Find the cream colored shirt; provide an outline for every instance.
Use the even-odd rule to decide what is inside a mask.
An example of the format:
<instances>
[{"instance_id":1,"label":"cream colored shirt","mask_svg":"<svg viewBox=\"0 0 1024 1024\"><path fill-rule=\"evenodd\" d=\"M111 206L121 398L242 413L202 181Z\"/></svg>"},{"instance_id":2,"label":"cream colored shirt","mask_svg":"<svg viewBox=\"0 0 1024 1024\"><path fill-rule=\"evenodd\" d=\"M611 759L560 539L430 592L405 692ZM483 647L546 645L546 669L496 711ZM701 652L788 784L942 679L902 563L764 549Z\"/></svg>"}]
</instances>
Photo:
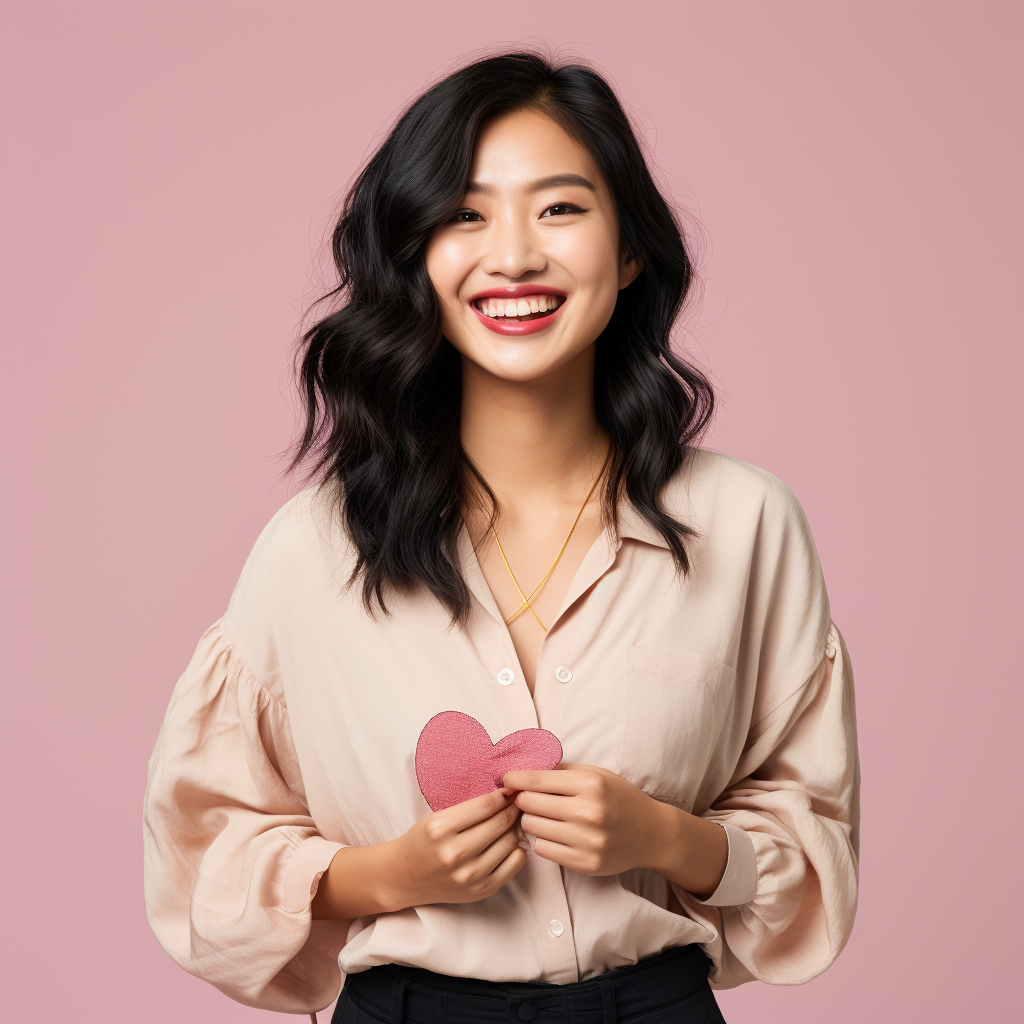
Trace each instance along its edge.
<instances>
[{"instance_id":1,"label":"cream colored shirt","mask_svg":"<svg viewBox=\"0 0 1024 1024\"><path fill-rule=\"evenodd\" d=\"M576 982L686 943L700 943L712 960L711 987L728 988L755 979L774 984L806 983L833 963L851 934L858 897L859 770L852 671L846 646L831 618L825 585L806 516L791 490L765 469L701 448L670 481L663 493L669 510L701 532L689 545L693 574L678 578L664 539L623 501L619 535L606 528L588 551L541 646L533 697L464 526L458 548L473 607L465 630L449 629L450 614L429 591L390 598L391 616L366 613L359 584L340 594L356 554L312 486L285 503L259 535L223 616L207 629L175 687L152 755L144 801L144 874L147 917L161 945L180 966L246 1005L293 1013L321 1010L337 997L345 974L390 962L489 980ZM527 864L496 893L478 902L426 905L344 921L312 920L310 904L320 878L339 848L394 840L430 811L416 780L414 757L418 735L431 716L448 709L476 717L494 742L517 729L550 729L562 742L565 763L602 765L657 798L722 824L730 840L727 867L717 891L703 902L648 868L593 878L529 853Z\"/></svg>"}]
</instances>

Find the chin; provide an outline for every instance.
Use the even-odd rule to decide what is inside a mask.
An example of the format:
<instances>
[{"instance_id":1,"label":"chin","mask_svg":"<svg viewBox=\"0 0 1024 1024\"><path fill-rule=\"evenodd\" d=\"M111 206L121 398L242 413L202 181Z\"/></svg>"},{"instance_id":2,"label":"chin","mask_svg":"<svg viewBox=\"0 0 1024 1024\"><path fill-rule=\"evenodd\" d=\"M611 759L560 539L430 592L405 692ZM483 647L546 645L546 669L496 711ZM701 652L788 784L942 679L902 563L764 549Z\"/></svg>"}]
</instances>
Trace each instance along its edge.
<instances>
[{"instance_id":1,"label":"chin","mask_svg":"<svg viewBox=\"0 0 1024 1024\"><path fill-rule=\"evenodd\" d=\"M510 382L525 383L543 378L555 368L551 367L544 367L534 370L509 370L504 372L496 371L491 371L497 376Z\"/></svg>"},{"instance_id":2,"label":"chin","mask_svg":"<svg viewBox=\"0 0 1024 1024\"><path fill-rule=\"evenodd\" d=\"M463 338L453 344L465 360L493 375L508 380L530 380L544 375L563 361L562 356L543 344L525 339L468 339Z\"/></svg>"},{"instance_id":3,"label":"chin","mask_svg":"<svg viewBox=\"0 0 1024 1024\"><path fill-rule=\"evenodd\" d=\"M529 356L517 359L497 359L493 358L475 359L470 355L470 359L496 377L509 381L524 382L540 379L558 369L567 360L548 356L544 358L533 358Z\"/></svg>"}]
</instances>

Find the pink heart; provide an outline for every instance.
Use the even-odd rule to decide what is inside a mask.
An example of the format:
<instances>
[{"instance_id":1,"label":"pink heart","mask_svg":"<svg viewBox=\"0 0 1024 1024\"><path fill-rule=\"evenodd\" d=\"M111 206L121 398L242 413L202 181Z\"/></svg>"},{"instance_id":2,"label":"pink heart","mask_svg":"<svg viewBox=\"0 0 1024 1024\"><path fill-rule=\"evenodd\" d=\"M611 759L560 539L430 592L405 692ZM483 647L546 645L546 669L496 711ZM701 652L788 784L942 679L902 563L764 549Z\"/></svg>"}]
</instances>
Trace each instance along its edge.
<instances>
[{"instance_id":1,"label":"pink heart","mask_svg":"<svg viewBox=\"0 0 1024 1024\"><path fill-rule=\"evenodd\" d=\"M522 729L507 735L493 745L484 726L470 715L456 711L444 711L432 716L421 732L416 746L415 769L420 789L432 810L436 811L502 787L504 773L519 769L546 770L555 768L562 761L563 753L559 739L548 730L537 728Z\"/></svg>"}]
</instances>

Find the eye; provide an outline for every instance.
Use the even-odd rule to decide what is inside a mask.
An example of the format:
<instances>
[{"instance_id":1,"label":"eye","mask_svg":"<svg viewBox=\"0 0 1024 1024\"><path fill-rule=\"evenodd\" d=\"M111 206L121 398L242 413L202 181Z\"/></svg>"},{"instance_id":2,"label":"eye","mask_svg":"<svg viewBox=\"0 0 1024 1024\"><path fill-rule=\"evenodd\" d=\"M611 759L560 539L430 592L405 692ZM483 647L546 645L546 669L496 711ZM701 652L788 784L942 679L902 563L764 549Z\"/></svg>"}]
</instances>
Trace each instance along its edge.
<instances>
[{"instance_id":1,"label":"eye","mask_svg":"<svg viewBox=\"0 0 1024 1024\"><path fill-rule=\"evenodd\" d=\"M561 202L547 207L544 212L555 211L553 216L561 216L585 213L586 209L582 208L575 204L566 202ZM464 207L449 218L448 223L470 223L477 219L482 219L476 211Z\"/></svg>"},{"instance_id":2,"label":"eye","mask_svg":"<svg viewBox=\"0 0 1024 1024\"><path fill-rule=\"evenodd\" d=\"M545 213L549 210L563 210L561 214L556 213L555 216L577 213L585 213L586 210L572 203L561 202L553 205L546 208Z\"/></svg>"}]
</instances>

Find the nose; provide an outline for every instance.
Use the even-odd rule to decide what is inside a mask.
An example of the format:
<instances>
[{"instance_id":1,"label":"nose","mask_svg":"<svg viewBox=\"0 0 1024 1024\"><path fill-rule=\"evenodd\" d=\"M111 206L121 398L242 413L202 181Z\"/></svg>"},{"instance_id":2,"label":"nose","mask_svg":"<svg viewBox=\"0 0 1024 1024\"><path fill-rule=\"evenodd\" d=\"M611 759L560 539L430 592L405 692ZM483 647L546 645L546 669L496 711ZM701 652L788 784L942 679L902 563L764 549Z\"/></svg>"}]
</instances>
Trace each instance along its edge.
<instances>
[{"instance_id":1,"label":"nose","mask_svg":"<svg viewBox=\"0 0 1024 1024\"><path fill-rule=\"evenodd\" d=\"M538 236L519 220L510 218L495 218L487 235L484 254L480 264L484 273L502 275L515 279L530 271L543 271L546 266L546 257L541 248Z\"/></svg>"}]
</instances>

